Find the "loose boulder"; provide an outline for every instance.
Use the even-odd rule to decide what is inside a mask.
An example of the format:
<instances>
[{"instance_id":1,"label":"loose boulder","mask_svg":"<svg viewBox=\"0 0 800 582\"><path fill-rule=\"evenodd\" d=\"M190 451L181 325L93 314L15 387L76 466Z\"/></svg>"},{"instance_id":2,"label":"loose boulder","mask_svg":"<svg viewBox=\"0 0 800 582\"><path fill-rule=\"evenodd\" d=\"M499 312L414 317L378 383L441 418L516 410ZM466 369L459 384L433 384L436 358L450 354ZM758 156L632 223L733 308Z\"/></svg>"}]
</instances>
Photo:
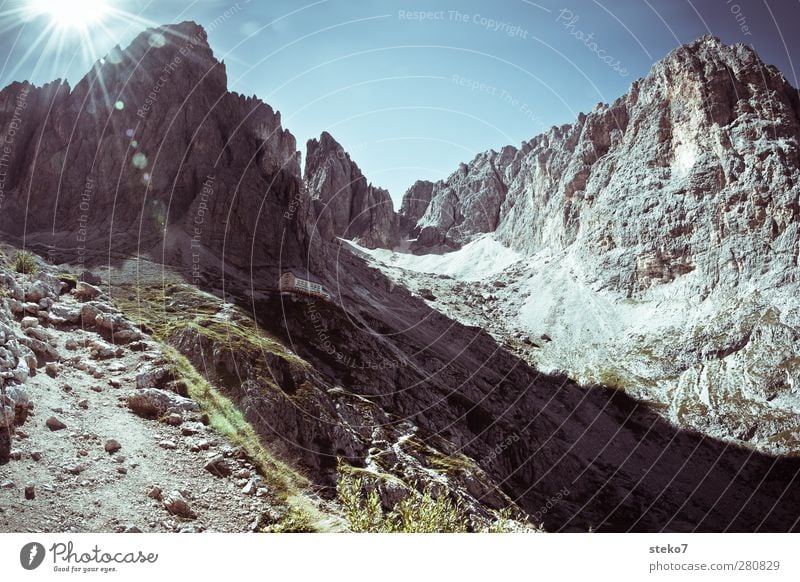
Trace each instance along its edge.
<instances>
[{"instance_id":1,"label":"loose boulder","mask_svg":"<svg viewBox=\"0 0 800 582\"><path fill-rule=\"evenodd\" d=\"M128 396L127 403L130 410L139 416L147 418L158 418L163 416L169 412L176 411L195 412L199 410L199 406L193 401L187 398L182 397L174 393L163 390L152 388L146 388L137 391Z\"/></svg>"}]
</instances>

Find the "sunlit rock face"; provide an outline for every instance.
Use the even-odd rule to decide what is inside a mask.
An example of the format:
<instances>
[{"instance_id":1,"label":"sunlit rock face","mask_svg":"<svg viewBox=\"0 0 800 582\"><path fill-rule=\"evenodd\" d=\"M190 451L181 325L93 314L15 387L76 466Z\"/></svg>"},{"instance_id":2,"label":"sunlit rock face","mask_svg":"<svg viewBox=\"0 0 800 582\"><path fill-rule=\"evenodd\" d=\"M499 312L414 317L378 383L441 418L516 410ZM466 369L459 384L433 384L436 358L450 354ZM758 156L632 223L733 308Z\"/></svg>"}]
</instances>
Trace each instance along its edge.
<instances>
[{"instance_id":1,"label":"sunlit rock face","mask_svg":"<svg viewBox=\"0 0 800 582\"><path fill-rule=\"evenodd\" d=\"M313 139L308 142L304 179L310 196L314 203L317 228L324 239L329 240L339 237L358 241L369 247L393 247L398 241L398 220L388 191L374 186L368 182L359 168L342 147L329 133L323 132L319 140Z\"/></svg>"},{"instance_id":2,"label":"sunlit rock face","mask_svg":"<svg viewBox=\"0 0 800 582\"><path fill-rule=\"evenodd\" d=\"M421 251L440 244L459 246L481 232L496 231L499 240L526 253L575 246L591 275L629 295L657 283L667 282L699 268L703 273L702 287L740 282L753 276L776 283L787 280L787 271L796 269L797 255L799 107L797 93L774 67L764 65L750 48L740 45L727 47L714 37L704 37L673 52L655 66L647 77L635 82L627 94L609 105L601 104L572 124L552 129L519 147L481 154L444 181L434 184L432 200L410 228L420 234L415 247Z\"/></svg>"},{"instance_id":3,"label":"sunlit rock face","mask_svg":"<svg viewBox=\"0 0 800 582\"><path fill-rule=\"evenodd\" d=\"M528 257L499 279L503 287L482 289L497 299L478 302L465 318L508 338L549 336L552 340L525 354L541 370L563 370L582 381L610 384L658 405L671 421L717 437L741 441L774 452L800 451L796 420L800 407L800 368L796 355L800 336L798 282L800 135L798 95L776 68L764 64L748 46L725 46L717 38L705 37L673 51L622 97L524 144L511 155L484 153L432 188L433 197L416 196L419 206L404 205L412 224L406 230L416 253L452 249L490 230L497 240ZM437 297L465 299L463 293L432 289ZM497 222L478 221L476 208Z\"/></svg>"},{"instance_id":4,"label":"sunlit rock face","mask_svg":"<svg viewBox=\"0 0 800 582\"><path fill-rule=\"evenodd\" d=\"M225 65L215 59L202 28L192 22L143 31L126 49L114 48L72 89L60 82L39 88L27 86L27 106L22 110L19 133L11 154L0 229L51 246L52 255L70 261L83 247L106 251L150 250L155 244L179 262L191 254L193 240L218 253L225 249L224 263L243 268L251 264L277 263L282 235L284 261L299 263L306 252L308 205L300 194L300 156L293 136L281 127L280 115L256 98L228 92ZM22 86L15 83L0 92L0 128L10 125L14 115L13 107ZM72 233L81 230L81 241Z\"/></svg>"}]
</instances>

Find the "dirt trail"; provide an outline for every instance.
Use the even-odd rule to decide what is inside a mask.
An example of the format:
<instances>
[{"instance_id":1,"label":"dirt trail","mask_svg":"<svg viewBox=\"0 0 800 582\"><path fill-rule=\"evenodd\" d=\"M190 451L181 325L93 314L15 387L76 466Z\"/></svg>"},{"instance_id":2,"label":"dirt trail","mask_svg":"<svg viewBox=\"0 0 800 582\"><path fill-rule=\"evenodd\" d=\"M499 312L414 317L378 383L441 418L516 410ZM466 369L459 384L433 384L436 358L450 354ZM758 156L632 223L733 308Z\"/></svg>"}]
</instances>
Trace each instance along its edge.
<instances>
[{"instance_id":1,"label":"dirt trail","mask_svg":"<svg viewBox=\"0 0 800 582\"><path fill-rule=\"evenodd\" d=\"M127 407L127 396L137 390L136 375L157 369L163 357L156 343L145 337L132 352L129 346L109 346L97 332L76 327L55 327L43 321L40 327L62 358L60 363L40 367L24 384L34 408L24 425L17 427L12 442L12 461L0 467L0 531L70 532L165 531L253 531L254 522L265 512L272 512L271 493L250 462L240 457L230 443L200 422L184 421L178 426L138 417ZM173 515L166 509L164 500L174 491L180 492L196 518L189 519ZM232 473L220 478L204 468L210 458L222 455ZM81 304L65 295L57 303L80 310ZM45 423L52 416L67 426L53 431ZM106 452L106 442L114 438L122 447L115 453ZM107 346L116 354L100 359L98 349ZM26 499L25 488L33 485L36 498Z\"/></svg>"}]
</instances>

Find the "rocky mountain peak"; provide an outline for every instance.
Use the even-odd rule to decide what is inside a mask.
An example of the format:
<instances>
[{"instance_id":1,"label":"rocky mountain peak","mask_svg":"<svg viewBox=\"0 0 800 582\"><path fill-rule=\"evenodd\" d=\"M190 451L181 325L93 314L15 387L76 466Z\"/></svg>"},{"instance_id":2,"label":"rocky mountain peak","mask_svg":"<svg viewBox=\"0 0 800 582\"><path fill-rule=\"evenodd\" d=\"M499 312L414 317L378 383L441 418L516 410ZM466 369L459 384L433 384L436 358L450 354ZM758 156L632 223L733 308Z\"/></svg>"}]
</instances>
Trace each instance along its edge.
<instances>
[{"instance_id":1,"label":"rocky mountain peak","mask_svg":"<svg viewBox=\"0 0 800 582\"><path fill-rule=\"evenodd\" d=\"M304 180L310 197L314 204L318 228L323 239L330 240L340 237L356 240L368 247L393 247L398 241L398 221L389 192L368 182L358 166L340 144L327 132L323 132L318 140L312 139L308 141Z\"/></svg>"},{"instance_id":2,"label":"rocky mountain peak","mask_svg":"<svg viewBox=\"0 0 800 582\"><path fill-rule=\"evenodd\" d=\"M281 126L280 115L257 99L228 92L226 68L213 54L202 27L191 21L148 29L137 36L126 49L114 48L70 91L65 83L31 89L26 96L27 106L17 121L24 138L17 139L11 157L0 229L13 236L25 233L31 243L49 247L52 257L69 260L92 251L127 253L132 249L149 250L160 244L159 254L169 262L190 264L193 246L201 244L213 255L230 248L229 255L222 263L238 268L254 262L262 266L279 264L277 237L285 236L284 260L301 265L306 254L308 203L299 193L301 188L300 159L294 137ZM12 85L0 92L0 128L12 122L19 87ZM267 217L288 214L303 220L286 220L286 232L278 232L273 228L260 232ZM77 241L71 232L83 223L87 240ZM251 255L251 243L259 240Z\"/></svg>"},{"instance_id":3,"label":"rocky mountain peak","mask_svg":"<svg viewBox=\"0 0 800 582\"><path fill-rule=\"evenodd\" d=\"M645 78L635 81L628 93L610 104L600 104L571 124L554 128L515 149L485 152L435 186L430 200L407 212L408 234L419 237L412 247L418 251L457 248L481 233L496 232L499 240L519 251L533 254L545 248L564 249L575 244L590 264L604 264L595 274L621 288L640 288L690 272L702 262L716 280L730 259L730 251L719 252L728 238L743 236L753 245L750 261L764 261L760 240L777 240L797 218L794 193L800 174L798 151L800 109L796 92L774 67L766 66L752 49L743 45L726 46L717 37L705 36L668 54ZM727 217L727 224L720 223L720 211Z\"/></svg>"}]
</instances>

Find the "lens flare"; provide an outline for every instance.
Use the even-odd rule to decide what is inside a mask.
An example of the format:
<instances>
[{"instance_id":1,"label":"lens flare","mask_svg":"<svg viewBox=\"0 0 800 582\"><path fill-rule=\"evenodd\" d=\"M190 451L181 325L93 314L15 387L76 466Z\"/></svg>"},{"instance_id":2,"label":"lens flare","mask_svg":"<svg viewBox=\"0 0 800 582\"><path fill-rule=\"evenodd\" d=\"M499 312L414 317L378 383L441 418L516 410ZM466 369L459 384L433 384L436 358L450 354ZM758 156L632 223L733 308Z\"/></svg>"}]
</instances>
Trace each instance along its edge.
<instances>
[{"instance_id":1,"label":"lens flare","mask_svg":"<svg viewBox=\"0 0 800 582\"><path fill-rule=\"evenodd\" d=\"M111 6L109 0L30 0L30 11L33 16L47 16L57 28L85 30L95 24L100 23L111 11Z\"/></svg>"}]
</instances>

